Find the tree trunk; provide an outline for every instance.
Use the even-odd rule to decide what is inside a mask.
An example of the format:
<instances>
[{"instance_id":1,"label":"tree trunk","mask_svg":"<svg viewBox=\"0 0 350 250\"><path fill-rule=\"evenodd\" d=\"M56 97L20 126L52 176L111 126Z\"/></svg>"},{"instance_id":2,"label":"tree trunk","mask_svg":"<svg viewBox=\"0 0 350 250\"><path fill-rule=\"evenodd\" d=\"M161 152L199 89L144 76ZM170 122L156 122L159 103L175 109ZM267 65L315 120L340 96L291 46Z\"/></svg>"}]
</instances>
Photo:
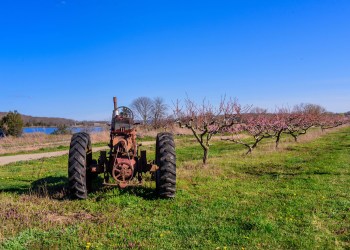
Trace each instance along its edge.
<instances>
[{"instance_id":1,"label":"tree trunk","mask_svg":"<svg viewBox=\"0 0 350 250\"><path fill-rule=\"evenodd\" d=\"M292 135L296 143L297 141L298 143L298 136L296 135Z\"/></svg>"},{"instance_id":2,"label":"tree trunk","mask_svg":"<svg viewBox=\"0 0 350 250\"><path fill-rule=\"evenodd\" d=\"M275 148L277 149L279 145L280 138L283 130L280 130L277 135L276 140Z\"/></svg>"},{"instance_id":3,"label":"tree trunk","mask_svg":"<svg viewBox=\"0 0 350 250\"><path fill-rule=\"evenodd\" d=\"M206 165L207 160L208 156L208 152L210 150L207 148L203 148L203 165Z\"/></svg>"},{"instance_id":4,"label":"tree trunk","mask_svg":"<svg viewBox=\"0 0 350 250\"><path fill-rule=\"evenodd\" d=\"M278 149L279 143L279 138L277 138L276 141L275 145L275 149Z\"/></svg>"},{"instance_id":5,"label":"tree trunk","mask_svg":"<svg viewBox=\"0 0 350 250\"><path fill-rule=\"evenodd\" d=\"M251 154L252 154L253 147L249 146L248 147L248 152L247 150L246 155Z\"/></svg>"}]
</instances>

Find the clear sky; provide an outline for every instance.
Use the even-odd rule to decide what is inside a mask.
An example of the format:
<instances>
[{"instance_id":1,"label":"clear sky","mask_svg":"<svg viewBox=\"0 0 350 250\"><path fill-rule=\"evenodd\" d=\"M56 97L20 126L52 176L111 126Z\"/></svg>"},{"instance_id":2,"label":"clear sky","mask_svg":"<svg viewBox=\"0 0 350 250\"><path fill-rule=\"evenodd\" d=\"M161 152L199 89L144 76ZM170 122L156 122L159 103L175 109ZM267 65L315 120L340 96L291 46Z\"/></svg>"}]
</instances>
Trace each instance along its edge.
<instances>
[{"instance_id":1,"label":"clear sky","mask_svg":"<svg viewBox=\"0 0 350 250\"><path fill-rule=\"evenodd\" d=\"M133 99L140 96L163 97L169 105L175 100L188 96L198 101L205 98L215 103L224 95L235 97L242 103L273 109L277 106L292 106L301 102L320 104L330 111L343 112L350 110L350 0L246 0L214 1L176 0L159 1L133 0L0 0L0 111L16 110L24 114L39 116L51 116L78 119L109 119L112 108L112 97L117 96L121 105L129 105Z\"/></svg>"}]
</instances>

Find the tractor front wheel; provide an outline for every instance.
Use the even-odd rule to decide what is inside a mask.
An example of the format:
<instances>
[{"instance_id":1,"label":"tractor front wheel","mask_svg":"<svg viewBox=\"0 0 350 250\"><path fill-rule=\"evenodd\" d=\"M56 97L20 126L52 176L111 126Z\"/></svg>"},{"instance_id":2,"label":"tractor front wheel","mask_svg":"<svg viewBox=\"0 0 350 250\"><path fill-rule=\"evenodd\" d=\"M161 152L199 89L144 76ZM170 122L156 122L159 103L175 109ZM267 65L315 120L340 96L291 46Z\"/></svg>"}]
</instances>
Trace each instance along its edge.
<instances>
[{"instance_id":1,"label":"tractor front wheel","mask_svg":"<svg viewBox=\"0 0 350 250\"><path fill-rule=\"evenodd\" d=\"M175 145L172 133L158 133L156 141L156 163L159 168L155 173L156 184L156 188L159 196L163 198L171 198L175 197L176 187L176 158Z\"/></svg>"},{"instance_id":2,"label":"tractor front wheel","mask_svg":"<svg viewBox=\"0 0 350 250\"><path fill-rule=\"evenodd\" d=\"M87 167L91 164L92 160L91 140L89 134L84 132L80 132L74 134L71 139L69 154L68 167L68 186L71 197L77 199L86 199L90 180L89 175L87 172Z\"/></svg>"}]
</instances>

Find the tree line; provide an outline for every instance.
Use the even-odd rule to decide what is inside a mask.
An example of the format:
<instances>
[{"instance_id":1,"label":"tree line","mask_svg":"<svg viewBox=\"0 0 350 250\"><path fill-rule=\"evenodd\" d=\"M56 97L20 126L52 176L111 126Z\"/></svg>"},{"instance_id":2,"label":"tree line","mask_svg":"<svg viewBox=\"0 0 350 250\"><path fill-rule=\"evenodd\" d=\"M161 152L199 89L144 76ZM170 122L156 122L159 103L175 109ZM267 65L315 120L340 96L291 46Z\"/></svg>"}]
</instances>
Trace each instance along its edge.
<instances>
[{"instance_id":1,"label":"tree line","mask_svg":"<svg viewBox=\"0 0 350 250\"><path fill-rule=\"evenodd\" d=\"M279 146L282 135L289 135L297 142L300 135L306 134L309 129L315 127L319 127L322 131L348 123L350 119L348 114L336 114L329 112L322 106L315 104L307 104L303 103L296 105L291 108L287 107L276 108L275 112L270 112L266 109L258 107L244 106L238 103L237 99L227 98L222 98L219 104L215 106L208 100L204 100L199 104L188 98L183 101L176 100L172 109L172 115L168 114L169 107L165 103L163 99L159 97L152 99L148 97L139 97L134 100L131 105L132 109L141 120L144 126L151 126L155 128L166 127L171 127L177 123L179 127L189 129L203 150L203 164L206 164L208 158L211 138L215 135L223 135L222 140L229 141L243 146L247 149L246 154L250 154L263 140L269 138L274 139L276 149ZM251 139L248 140L242 138L248 135Z\"/></svg>"},{"instance_id":2,"label":"tree line","mask_svg":"<svg viewBox=\"0 0 350 250\"><path fill-rule=\"evenodd\" d=\"M156 97L152 99L148 97L139 97L135 99L134 99L131 104L131 108L133 111L141 121L143 125L151 125L155 128L160 128L168 118L168 106L165 102L163 98L159 97Z\"/></svg>"},{"instance_id":3,"label":"tree line","mask_svg":"<svg viewBox=\"0 0 350 250\"><path fill-rule=\"evenodd\" d=\"M278 148L282 134L292 136L296 142L300 135L306 134L309 129L313 127L319 127L322 131L331 128L339 126L349 122L349 116L345 114L334 114L326 111L326 109L316 104L302 104L296 105L292 108L276 108L275 112L269 112L265 109L261 108L246 106L242 107L236 99L228 98L223 98L217 106L211 104L208 100L204 100L199 104L187 97L183 102L177 100L174 104L172 110L172 115L168 114L169 108L162 97L157 97L152 99L148 97L139 97L132 101L131 108L144 125L154 128L168 127L172 128L176 124L182 128L186 128L190 130L203 150L203 164L207 162L210 146L210 141L214 135L225 135L224 140L239 144L247 148L247 154L251 153L265 138L274 138L275 142L275 147ZM16 111L10 111L0 119L0 128L3 134L17 136L21 136L24 123L22 116ZM241 135L248 135L253 139L249 140L243 140Z\"/></svg>"}]
</instances>

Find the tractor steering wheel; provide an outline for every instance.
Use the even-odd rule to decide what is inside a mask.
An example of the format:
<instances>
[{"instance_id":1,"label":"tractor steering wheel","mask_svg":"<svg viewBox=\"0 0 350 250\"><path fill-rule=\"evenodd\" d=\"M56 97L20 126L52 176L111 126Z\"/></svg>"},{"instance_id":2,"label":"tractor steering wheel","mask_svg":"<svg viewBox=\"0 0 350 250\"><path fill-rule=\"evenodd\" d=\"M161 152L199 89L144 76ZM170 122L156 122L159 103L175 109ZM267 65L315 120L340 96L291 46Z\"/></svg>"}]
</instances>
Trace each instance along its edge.
<instances>
[{"instance_id":1,"label":"tractor steering wheel","mask_svg":"<svg viewBox=\"0 0 350 250\"><path fill-rule=\"evenodd\" d=\"M118 110L117 108L119 116L123 117L124 118L129 118L133 120L134 118L134 116L132 110L129 108L124 106L120 106L119 108L118 106Z\"/></svg>"}]
</instances>

